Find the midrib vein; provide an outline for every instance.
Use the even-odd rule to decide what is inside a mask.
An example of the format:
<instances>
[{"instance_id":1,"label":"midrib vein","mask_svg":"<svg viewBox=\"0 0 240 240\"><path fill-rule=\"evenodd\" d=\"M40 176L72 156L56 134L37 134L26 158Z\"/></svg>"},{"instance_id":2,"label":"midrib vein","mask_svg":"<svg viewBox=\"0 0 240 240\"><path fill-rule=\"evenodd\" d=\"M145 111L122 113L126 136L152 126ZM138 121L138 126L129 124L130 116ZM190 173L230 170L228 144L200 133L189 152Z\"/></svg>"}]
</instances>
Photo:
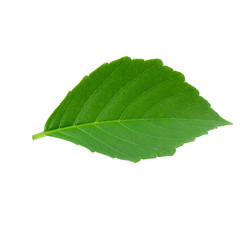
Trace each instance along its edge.
<instances>
[{"instance_id":1,"label":"midrib vein","mask_svg":"<svg viewBox=\"0 0 240 240\"><path fill-rule=\"evenodd\" d=\"M50 134L67 130L84 127L89 126L95 126L105 124L113 123L130 122L145 121L164 120L187 120L205 122L216 122L221 123L224 125L226 125L231 124L231 123L225 120L217 120L191 119L166 118L155 118L151 119L147 118L149 119L133 119L119 120L115 120L98 122L94 122L77 125L70 126L56 129L48 131L45 131L32 135L32 139L35 140L49 135Z\"/></svg>"}]
</instances>

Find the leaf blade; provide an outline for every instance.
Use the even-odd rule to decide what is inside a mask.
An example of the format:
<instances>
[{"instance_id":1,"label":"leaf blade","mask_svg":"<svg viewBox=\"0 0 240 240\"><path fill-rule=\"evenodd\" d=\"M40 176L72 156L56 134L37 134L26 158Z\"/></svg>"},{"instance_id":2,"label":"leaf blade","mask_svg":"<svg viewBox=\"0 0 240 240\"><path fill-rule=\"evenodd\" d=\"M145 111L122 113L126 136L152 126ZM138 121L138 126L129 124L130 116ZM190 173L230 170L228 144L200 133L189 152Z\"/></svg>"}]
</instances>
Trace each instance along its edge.
<instances>
[{"instance_id":1,"label":"leaf blade","mask_svg":"<svg viewBox=\"0 0 240 240\"><path fill-rule=\"evenodd\" d=\"M68 94L59 106L49 118L45 125L44 132L33 136L33 140L45 136L51 136L63 139L85 147L92 151L96 151L109 156L136 162L142 159L151 158L159 156L170 156L175 153L176 148L217 127L231 124L222 118L211 108L209 103L199 95L199 91L185 81L184 75L163 65L160 59L146 60L136 59L132 60L127 57L125 57L101 66L88 76L85 76L81 82L71 91Z\"/></svg>"}]
</instances>

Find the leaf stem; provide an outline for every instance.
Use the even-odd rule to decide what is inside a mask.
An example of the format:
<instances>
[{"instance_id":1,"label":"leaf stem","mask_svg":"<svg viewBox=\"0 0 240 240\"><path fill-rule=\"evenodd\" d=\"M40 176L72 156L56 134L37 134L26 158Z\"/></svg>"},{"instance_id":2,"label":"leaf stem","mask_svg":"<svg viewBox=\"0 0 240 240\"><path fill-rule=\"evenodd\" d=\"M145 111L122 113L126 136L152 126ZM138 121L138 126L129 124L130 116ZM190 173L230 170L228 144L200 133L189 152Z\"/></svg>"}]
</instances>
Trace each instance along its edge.
<instances>
[{"instance_id":1,"label":"leaf stem","mask_svg":"<svg viewBox=\"0 0 240 240\"><path fill-rule=\"evenodd\" d=\"M32 135L32 139L35 140L46 136L45 132L40 132L40 133Z\"/></svg>"}]
</instances>

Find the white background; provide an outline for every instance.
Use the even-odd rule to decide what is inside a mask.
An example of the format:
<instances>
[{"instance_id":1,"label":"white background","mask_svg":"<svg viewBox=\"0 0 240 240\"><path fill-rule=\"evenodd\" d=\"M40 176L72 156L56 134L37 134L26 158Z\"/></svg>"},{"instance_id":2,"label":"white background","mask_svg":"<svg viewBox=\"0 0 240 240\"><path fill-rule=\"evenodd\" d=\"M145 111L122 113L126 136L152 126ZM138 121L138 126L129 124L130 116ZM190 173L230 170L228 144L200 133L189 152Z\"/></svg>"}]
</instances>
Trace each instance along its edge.
<instances>
[{"instance_id":1,"label":"white background","mask_svg":"<svg viewBox=\"0 0 240 240\"><path fill-rule=\"evenodd\" d=\"M239 28L240 18L238 1L228 0L186 1L151 1L123 1L50 1L23 1L2 0L0 4L0 102L1 106L0 119L1 128L0 142L0 240L7 240L74 240L78 239L89 240L103 239L108 240L177 240L203 239L210 240L240 240L240 172L239 89L240 43ZM235 124L214 130L177 150L175 156L141 161L136 164L103 156L62 140L48 137L32 142L31 135L41 131L48 117L70 90L86 75L105 62L109 62L123 56L134 58L160 58L167 65L185 74L187 82L198 88L202 96L206 98L220 115Z\"/></svg>"}]
</instances>

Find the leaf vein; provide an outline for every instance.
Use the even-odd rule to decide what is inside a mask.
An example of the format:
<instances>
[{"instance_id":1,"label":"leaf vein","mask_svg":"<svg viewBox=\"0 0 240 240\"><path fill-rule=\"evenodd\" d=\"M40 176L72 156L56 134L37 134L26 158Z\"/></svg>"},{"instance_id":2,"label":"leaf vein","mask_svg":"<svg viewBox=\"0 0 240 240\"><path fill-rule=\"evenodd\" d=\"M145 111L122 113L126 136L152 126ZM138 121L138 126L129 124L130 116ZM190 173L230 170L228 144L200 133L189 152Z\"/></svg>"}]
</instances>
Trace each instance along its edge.
<instances>
[{"instance_id":1,"label":"leaf vein","mask_svg":"<svg viewBox=\"0 0 240 240\"><path fill-rule=\"evenodd\" d=\"M116 138L131 144L142 147L148 149L159 150L157 148L153 148L145 146L141 144L133 142L130 141L119 137L120 136L114 135L111 133L106 131L101 128L97 127L99 126L93 126L95 127L112 136Z\"/></svg>"},{"instance_id":2,"label":"leaf vein","mask_svg":"<svg viewBox=\"0 0 240 240\"><path fill-rule=\"evenodd\" d=\"M192 92L196 91L195 89L190 91L189 91L173 95L163 99L160 99L162 100L152 105L148 110L143 113L142 117L144 118L145 115L152 109L157 105L160 105L165 101L178 96L185 95Z\"/></svg>"},{"instance_id":3,"label":"leaf vein","mask_svg":"<svg viewBox=\"0 0 240 240\"><path fill-rule=\"evenodd\" d=\"M110 104L119 94L120 93L128 86L131 84L146 72L153 68L153 67L158 64L156 63L154 64L150 67L146 69L142 72L140 73L136 76L129 82L126 84L121 88L120 88L118 92L117 92L113 95L102 109L96 118L96 122L99 119L104 112L105 110Z\"/></svg>"},{"instance_id":4,"label":"leaf vein","mask_svg":"<svg viewBox=\"0 0 240 240\"><path fill-rule=\"evenodd\" d=\"M122 112L120 116L120 119L122 119L122 117L127 110L136 100L144 95L155 88L159 86L161 86L168 83L169 82L174 79L180 76L182 74L179 74L176 76L168 79L153 86L152 87L145 90L134 98L126 107Z\"/></svg>"},{"instance_id":5,"label":"leaf vein","mask_svg":"<svg viewBox=\"0 0 240 240\"><path fill-rule=\"evenodd\" d=\"M74 121L73 124L74 126L78 120L78 118L87 104L90 99L94 96L95 93L96 95L97 90L98 92L100 88L101 90L101 85L102 87L107 80L107 79L111 78L109 77L120 68L124 62L124 59L109 75L107 78L102 81L102 82L93 92L87 99L81 109Z\"/></svg>"},{"instance_id":6,"label":"leaf vein","mask_svg":"<svg viewBox=\"0 0 240 240\"><path fill-rule=\"evenodd\" d=\"M119 153L120 154L125 157L128 157L122 153L118 151L114 148L112 147L108 144L104 142L103 142L97 138L93 136L86 131L82 130L84 129L78 128L76 129L80 129L78 130L82 131L88 135L92 138L104 145L106 146L115 152ZM116 155L113 156L116 157Z\"/></svg>"},{"instance_id":7,"label":"leaf vein","mask_svg":"<svg viewBox=\"0 0 240 240\"><path fill-rule=\"evenodd\" d=\"M84 146L85 144L89 149L93 150L93 148L88 144L86 142L82 143L83 142L81 141L75 137L69 134L66 133L68 132L64 132L64 133L61 131L58 133L61 134L65 136L69 137L77 141L77 142L82 142L80 143L77 144Z\"/></svg>"},{"instance_id":8,"label":"leaf vein","mask_svg":"<svg viewBox=\"0 0 240 240\"><path fill-rule=\"evenodd\" d=\"M129 130L139 134L144 135L150 137L156 138L162 140L170 140L172 141L177 140L181 141L181 140L183 141L188 139L179 139L173 138L175 139L167 138L163 138L156 136L144 133L138 130L132 129L131 127L127 126L124 124L123 124L120 122L121 125L126 128L129 129Z\"/></svg>"}]
</instances>

